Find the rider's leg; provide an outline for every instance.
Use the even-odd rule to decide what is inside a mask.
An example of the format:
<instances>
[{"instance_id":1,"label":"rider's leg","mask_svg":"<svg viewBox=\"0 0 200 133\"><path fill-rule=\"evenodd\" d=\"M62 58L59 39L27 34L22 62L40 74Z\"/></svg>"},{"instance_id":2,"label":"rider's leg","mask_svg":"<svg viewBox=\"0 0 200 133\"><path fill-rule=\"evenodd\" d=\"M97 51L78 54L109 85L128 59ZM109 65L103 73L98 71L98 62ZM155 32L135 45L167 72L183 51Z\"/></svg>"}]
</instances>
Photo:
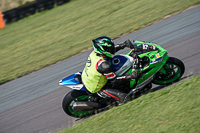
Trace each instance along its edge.
<instances>
[{"instance_id":1,"label":"rider's leg","mask_svg":"<svg viewBox=\"0 0 200 133\"><path fill-rule=\"evenodd\" d=\"M126 93L123 91L118 89L114 89L107 87L102 88L99 92L98 90L97 94L101 97L110 99L114 99L120 102L120 103L123 102L124 102L125 98L127 94L128 93Z\"/></svg>"}]
</instances>

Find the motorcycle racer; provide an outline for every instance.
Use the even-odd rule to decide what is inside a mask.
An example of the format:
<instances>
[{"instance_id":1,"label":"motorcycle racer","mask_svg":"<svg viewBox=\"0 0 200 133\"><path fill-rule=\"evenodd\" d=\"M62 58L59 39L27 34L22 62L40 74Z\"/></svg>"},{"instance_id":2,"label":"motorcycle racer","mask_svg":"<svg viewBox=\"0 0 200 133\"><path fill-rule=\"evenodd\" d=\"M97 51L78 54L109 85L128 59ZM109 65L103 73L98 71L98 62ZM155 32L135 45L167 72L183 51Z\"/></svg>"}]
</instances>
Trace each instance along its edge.
<instances>
[{"instance_id":1,"label":"motorcycle racer","mask_svg":"<svg viewBox=\"0 0 200 133\"><path fill-rule=\"evenodd\" d=\"M152 84L163 85L168 85L173 83L179 80L183 75L185 71L185 67L183 62L179 59L174 57L169 57L168 51L158 44L152 42L135 40L131 44L129 39L124 42L116 45L115 46L112 40L108 37L103 36L93 40L94 51L92 51L88 58L88 60L83 71L71 75L59 81L59 85L64 85L72 89L69 93L66 94L64 98L62 103L62 107L66 114L73 117L80 118L101 112L110 108L116 105L121 105L131 100L141 96L143 94L147 94L151 88ZM131 48L130 52L113 56L115 52L126 47Z\"/></svg>"},{"instance_id":2,"label":"motorcycle racer","mask_svg":"<svg viewBox=\"0 0 200 133\"><path fill-rule=\"evenodd\" d=\"M95 93L104 98L113 98L118 100L121 102L123 101L126 95L126 93L120 89L115 89L115 86L127 82L132 79L136 79L138 76L138 72L139 71L135 70L131 73L118 77L112 70L111 66L109 62L109 58L113 58L114 54L118 51L127 47L139 52L152 49L153 50L157 49L156 48L150 45L144 44L146 45L140 45L132 44L130 40L126 40L125 42L115 45L111 38L110 38L106 36L102 36L92 40L93 42L93 46L94 50L89 56L86 64L82 74L82 81L86 88L88 93L95 94ZM108 86L107 84L108 82L112 84L112 87Z\"/></svg>"}]
</instances>

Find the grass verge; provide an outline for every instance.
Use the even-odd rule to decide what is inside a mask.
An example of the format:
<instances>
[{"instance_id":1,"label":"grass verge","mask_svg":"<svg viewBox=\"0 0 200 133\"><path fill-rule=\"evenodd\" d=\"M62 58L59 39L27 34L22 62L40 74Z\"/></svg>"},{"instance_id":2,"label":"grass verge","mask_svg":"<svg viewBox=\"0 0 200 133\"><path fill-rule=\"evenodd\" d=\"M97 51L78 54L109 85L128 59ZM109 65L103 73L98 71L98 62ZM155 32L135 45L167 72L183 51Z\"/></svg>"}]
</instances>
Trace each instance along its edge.
<instances>
[{"instance_id":1,"label":"grass verge","mask_svg":"<svg viewBox=\"0 0 200 133\"><path fill-rule=\"evenodd\" d=\"M26 4L30 2L37 1L35 0L0 0L0 11L5 11L18 7Z\"/></svg>"},{"instance_id":2,"label":"grass verge","mask_svg":"<svg viewBox=\"0 0 200 133\"><path fill-rule=\"evenodd\" d=\"M141 28L163 18L164 16L181 11L193 5L200 3L200 0L152 0L101 0L74 0L66 4L55 8L49 11L45 11L8 25L4 29L0 29L0 84L24 75L47 66L67 58L80 52L84 49L86 49L92 46L91 40L99 36L106 35L114 38Z\"/></svg>"},{"instance_id":3,"label":"grass verge","mask_svg":"<svg viewBox=\"0 0 200 133\"><path fill-rule=\"evenodd\" d=\"M199 128L200 123L199 118L200 120L200 93L199 88L200 80L200 76L197 76L185 81L184 81L169 88L144 95L137 99L121 106L115 107L101 114L97 115L82 122L70 128L64 130L58 133L71 133L69 132L78 133L92 133L96 132L101 133L147 133L185 133L195 133L200 132L200 126Z\"/></svg>"}]
</instances>

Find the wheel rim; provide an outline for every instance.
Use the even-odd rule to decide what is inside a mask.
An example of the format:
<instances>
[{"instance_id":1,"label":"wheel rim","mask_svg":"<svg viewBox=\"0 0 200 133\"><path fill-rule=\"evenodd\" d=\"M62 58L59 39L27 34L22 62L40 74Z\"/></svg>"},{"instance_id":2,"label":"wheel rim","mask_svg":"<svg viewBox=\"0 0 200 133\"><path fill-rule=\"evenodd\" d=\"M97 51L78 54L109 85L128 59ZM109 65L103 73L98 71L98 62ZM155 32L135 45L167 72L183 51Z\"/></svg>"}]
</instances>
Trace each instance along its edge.
<instances>
[{"instance_id":1,"label":"wheel rim","mask_svg":"<svg viewBox=\"0 0 200 133\"><path fill-rule=\"evenodd\" d=\"M76 116L83 116L93 113L93 110L83 111L74 111L72 107L73 107L73 103L79 101L88 101L88 97L90 96L87 95L82 95L84 96L80 96L76 98L73 100L71 100L73 101L69 104L68 109L70 112L72 114Z\"/></svg>"},{"instance_id":2,"label":"wheel rim","mask_svg":"<svg viewBox=\"0 0 200 133\"><path fill-rule=\"evenodd\" d=\"M181 75L181 69L178 65L170 63L168 63L163 66L163 67L166 71L167 74L163 74L158 72L155 78L154 77L154 82L161 84L168 84L173 82L177 80Z\"/></svg>"}]
</instances>

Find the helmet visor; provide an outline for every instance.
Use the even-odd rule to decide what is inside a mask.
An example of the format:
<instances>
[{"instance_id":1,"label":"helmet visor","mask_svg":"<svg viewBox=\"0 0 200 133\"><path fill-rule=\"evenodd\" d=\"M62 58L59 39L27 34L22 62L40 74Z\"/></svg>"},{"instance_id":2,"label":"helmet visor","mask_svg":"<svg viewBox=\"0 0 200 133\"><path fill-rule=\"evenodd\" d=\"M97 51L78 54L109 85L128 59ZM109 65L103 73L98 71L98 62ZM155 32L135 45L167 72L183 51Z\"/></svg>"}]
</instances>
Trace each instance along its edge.
<instances>
[{"instance_id":1,"label":"helmet visor","mask_svg":"<svg viewBox=\"0 0 200 133\"><path fill-rule=\"evenodd\" d=\"M103 47L104 50L112 54L115 54L115 47L113 46L109 47Z\"/></svg>"}]
</instances>

